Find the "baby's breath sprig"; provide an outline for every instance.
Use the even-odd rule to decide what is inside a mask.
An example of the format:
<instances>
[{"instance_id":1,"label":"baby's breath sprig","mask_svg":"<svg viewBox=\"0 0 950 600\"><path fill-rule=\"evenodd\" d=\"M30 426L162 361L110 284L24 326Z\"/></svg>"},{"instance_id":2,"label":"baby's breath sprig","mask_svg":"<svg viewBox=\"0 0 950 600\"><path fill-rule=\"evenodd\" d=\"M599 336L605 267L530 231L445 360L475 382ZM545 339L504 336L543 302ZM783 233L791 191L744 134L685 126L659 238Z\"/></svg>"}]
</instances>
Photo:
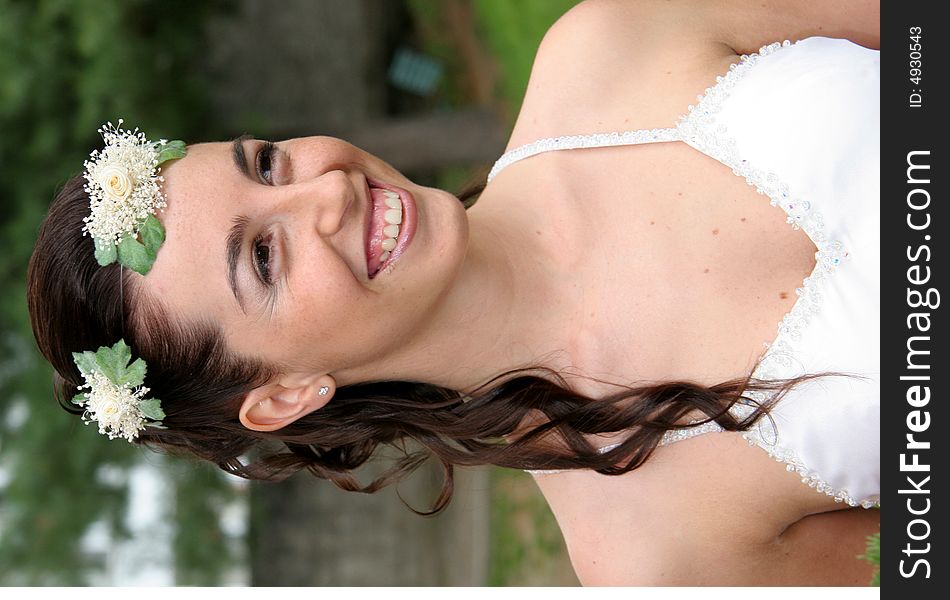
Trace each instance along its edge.
<instances>
[{"instance_id":1,"label":"baby's breath sprig","mask_svg":"<svg viewBox=\"0 0 950 600\"><path fill-rule=\"evenodd\" d=\"M86 184L84 188L90 199L90 215L86 217L83 231L93 238L95 245L95 255L99 264L104 266L117 261L143 275L149 271L165 238L164 228L154 215L166 206L166 198L159 185L164 181L158 169L165 162L186 156L185 144L181 140L149 142L142 131L120 129L124 120L120 119L115 127L110 121L98 130L105 144L103 150L93 150L88 161L84 162Z\"/></svg>"},{"instance_id":2,"label":"baby's breath sprig","mask_svg":"<svg viewBox=\"0 0 950 600\"><path fill-rule=\"evenodd\" d=\"M100 347L97 352L88 351L73 354L74 361L85 381L79 388L82 392L72 399L73 403L86 409L82 417L85 424L97 420L100 433L112 438L123 437L131 443L146 426L146 419L150 420L148 426L163 428L161 421L165 416L158 399L145 399L149 389L143 386L147 363L140 358L131 363L131 349L121 339L112 347Z\"/></svg>"}]
</instances>

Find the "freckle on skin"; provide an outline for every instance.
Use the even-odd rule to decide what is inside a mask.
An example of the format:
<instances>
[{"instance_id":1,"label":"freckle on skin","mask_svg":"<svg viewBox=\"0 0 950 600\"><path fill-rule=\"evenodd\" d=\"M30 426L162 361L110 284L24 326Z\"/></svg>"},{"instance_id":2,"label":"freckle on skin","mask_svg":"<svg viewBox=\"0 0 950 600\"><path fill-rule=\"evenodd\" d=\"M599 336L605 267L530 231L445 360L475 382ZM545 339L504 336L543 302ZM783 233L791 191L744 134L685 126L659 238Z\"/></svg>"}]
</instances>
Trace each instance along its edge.
<instances>
[{"instance_id":1,"label":"freckle on skin","mask_svg":"<svg viewBox=\"0 0 950 600\"><path fill-rule=\"evenodd\" d=\"M654 225L655 223L655 221L650 221L650 225Z\"/></svg>"},{"instance_id":2,"label":"freckle on skin","mask_svg":"<svg viewBox=\"0 0 950 600\"><path fill-rule=\"evenodd\" d=\"M717 228L715 229L713 229L712 232L713 235L718 235L719 233L719 229Z\"/></svg>"},{"instance_id":3,"label":"freckle on skin","mask_svg":"<svg viewBox=\"0 0 950 600\"><path fill-rule=\"evenodd\" d=\"M683 194L682 192L678 192L677 195L678 196L682 196Z\"/></svg>"},{"instance_id":4,"label":"freckle on skin","mask_svg":"<svg viewBox=\"0 0 950 600\"><path fill-rule=\"evenodd\" d=\"M788 297L788 293L786 292L780 292L779 296L780 296L781 299L785 299Z\"/></svg>"},{"instance_id":5,"label":"freckle on skin","mask_svg":"<svg viewBox=\"0 0 950 600\"><path fill-rule=\"evenodd\" d=\"M704 273L709 273L709 268L705 268L703 272Z\"/></svg>"},{"instance_id":6,"label":"freckle on skin","mask_svg":"<svg viewBox=\"0 0 950 600\"><path fill-rule=\"evenodd\" d=\"M542 234L540 230L536 230L536 233L537 235L541 235Z\"/></svg>"},{"instance_id":7,"label":"freckle on skin","mask_svg":"<svg viewBox=\"0 0 950 600\"><path fill-rule=\"evenodd\" d=\"M746 222L746 218L744 217L743 217L739 220L742 222Z\"/></svg>"}]
</instances>

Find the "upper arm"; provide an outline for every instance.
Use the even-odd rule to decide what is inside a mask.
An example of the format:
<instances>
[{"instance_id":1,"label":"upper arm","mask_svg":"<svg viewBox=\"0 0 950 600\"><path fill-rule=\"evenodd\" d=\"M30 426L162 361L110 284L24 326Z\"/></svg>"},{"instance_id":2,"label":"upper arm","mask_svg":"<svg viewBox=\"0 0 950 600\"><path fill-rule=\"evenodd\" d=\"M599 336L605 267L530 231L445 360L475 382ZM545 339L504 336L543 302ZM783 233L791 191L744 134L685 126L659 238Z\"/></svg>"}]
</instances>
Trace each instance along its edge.
<instances>
[{"instance_id":1,"label":"upper arm","mask_svg":"<svg viewBox=\"0 0 950 600\"><path fill-rule=\"evenodd\" d=\"M659 448L643 466L622 476L610 477L582 471L539 477L538 482L560 526L579 580L586 585L861 585L870 579L870 566L854 557L862 552L865 536L879 530L878 513L864 509L846 510L808 514L816 510L839 506L826 496L817 493L762 450L751 446L738 433L720 433L701 436Z\"/></svg>"},{"instance_id":2,"label":"upper arm","mask_svg":"<svg viewBox=\"0 0 950 600\"><path fill-rule=\"evenodd\" d=\"M631 524L622 535L612 532L600 544L588 544L572 552L572 560L581 583L586 586L687 586L838 585L859 586L869 584L874 568L867 562L857 558L865 549L867 537L880 529L879 512L862 508L854 508L810 515L796 522L771 540L756 540L745 535L741 528L728 523L730 516L724 513L725 526L699 522L694 524L682 511L642 524ZM745 519L756 519L756 511L738 501L730 511Z\"/></svg>"},{"instance_id":3,"label":"upper arm","mask_svg":"<svg viewBox=\"0 0 950 600\"><path fill-rule=\"evenodd\" d=\"M797 586L810 585L833 586L866 586L872 579L874 567L858 557L866 550L866 537L880 530L879 516L862 507L808 516L789 528L790 533L771 544L747 545L727 534L715 539L700 537L672 542L668 539L658 544L655 538L643 537L638 551L612 551L601 547L595 556L587 557L580 566L575 562L578 578L584 586ZM741 512L741 505L734 510Z\"/></svg>"},{"instance_id":4,"label":"upper arm","mask_svg":"<svg viewBox=\"0 0 950 600\"><path fill-rule=\"evenodd\" d=\"M753 53L766 44L787 39L794 41L814 36L848 39L860 45L876 49L880 47L880 6L878 0L721 0L707 5L710 20L718 30L721 41L727 44L740 54Z\"/></svg>"},{"instance_id":5,"label":"upper arm","mask_svg":"<svg viewBox=\"0 0 950 600\"><path fill-rule=\"evenodd\" d=\"M724 585L755 581L756 572L775 575L768 563L778 535L801 510L784 487L793 484L815 495L760 449L753 448L737 434L723 433L698 437L658 448L645 464L624 476L609 477L587 472L570 472L538 480L561 528L577 575L583 585Z\"/></svg>"}]
</instances>

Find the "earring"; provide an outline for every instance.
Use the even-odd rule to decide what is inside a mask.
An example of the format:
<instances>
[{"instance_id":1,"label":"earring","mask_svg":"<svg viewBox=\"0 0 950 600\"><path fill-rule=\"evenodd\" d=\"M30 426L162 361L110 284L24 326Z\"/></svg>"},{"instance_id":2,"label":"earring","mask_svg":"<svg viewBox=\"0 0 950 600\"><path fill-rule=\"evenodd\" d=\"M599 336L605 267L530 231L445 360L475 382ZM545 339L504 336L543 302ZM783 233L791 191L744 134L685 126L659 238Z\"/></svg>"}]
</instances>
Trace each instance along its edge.
<instances>
[{"instance_id":1,"label":"earring","mask_svg":"<svg viewBox=\"0 0 950 600\"><path fill-rule=\"evenodd\" d=\"M329 387L327 386L322 386L319 390L319 395L323 396L327 395L329 391Z\"/></svg>"}]
</instances>

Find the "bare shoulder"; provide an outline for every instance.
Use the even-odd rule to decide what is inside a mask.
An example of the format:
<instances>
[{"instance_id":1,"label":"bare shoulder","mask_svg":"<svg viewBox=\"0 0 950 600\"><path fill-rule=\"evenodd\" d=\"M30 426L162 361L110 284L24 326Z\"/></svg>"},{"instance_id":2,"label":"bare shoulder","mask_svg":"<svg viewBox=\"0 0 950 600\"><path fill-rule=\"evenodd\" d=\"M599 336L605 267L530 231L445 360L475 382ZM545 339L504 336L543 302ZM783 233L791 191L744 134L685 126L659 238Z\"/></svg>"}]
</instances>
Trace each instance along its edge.
<instances>
[{"instance_id":1,"label":"bare shoulder","mask_svg":"<svg viewBox=\"0 0 950 600\"><path fill-rule=\"evenodd\" d=\"M847 510L805 485L759 448L752 448L738 434L712 434L659 448L643 467L625 475L613 478L586 471L538 476L537 481L561 527L577 576L586 585L833 585L866 584L870 577L869 566L853 558L862 552L866 536L880 529L877 511Z\"/></svg>"},{"instance_id":2,"label":"bare shoulder","mask_svg":"<svg viewBox=\"0 0 950 600\"><path fill-rule=\"evenodd\" d=\"M567 12L548 30L537 51L529 82L508 149L546 137L609 131L671 127L703 91L742 54L748 54L771 42L819 36L846 38L869 47L879 46L879 3L868 0L800 0L792 2L785 0L584 0Z\"/></svg>"},{"instance_id":3,"label":"bare shoulder","mask_svg":"<svg viewBox=\"0 0 950 600\"><path fill-rule=\"evenodd\" d=\"M585 0L566 12L548 31L538 49L527 89L509 147L517 146L543 137L608 130L669 127L717 72L725 69L735 56L725 45L717 44L697 11L687 10L687 3L668 3L649 0Z\"/></svg>"}]
</instances>

